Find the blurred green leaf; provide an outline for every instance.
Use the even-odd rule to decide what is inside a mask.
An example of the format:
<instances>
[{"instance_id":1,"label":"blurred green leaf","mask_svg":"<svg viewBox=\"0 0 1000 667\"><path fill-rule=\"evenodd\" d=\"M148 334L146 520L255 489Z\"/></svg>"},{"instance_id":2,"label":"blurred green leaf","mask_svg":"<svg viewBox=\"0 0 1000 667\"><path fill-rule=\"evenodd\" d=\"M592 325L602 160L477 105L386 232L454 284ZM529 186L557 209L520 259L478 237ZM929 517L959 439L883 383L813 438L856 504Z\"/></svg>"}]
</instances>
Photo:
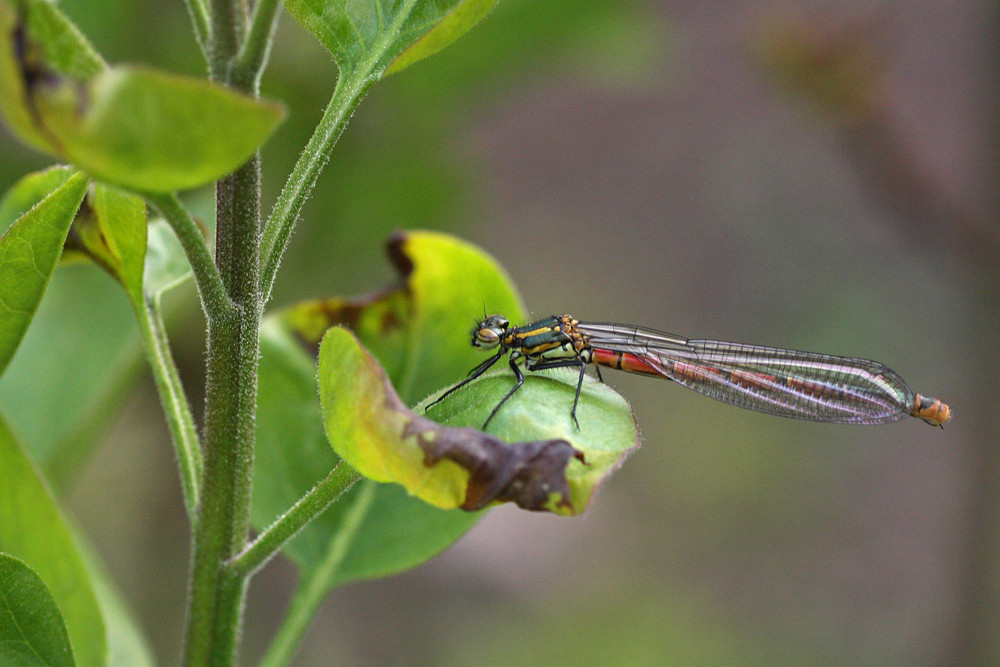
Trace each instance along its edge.
<instances>
[{"instance_id":1,"label":"blurred green leaf","mask_svg":"<svg viewBox=\"0 0 1000 667\"><path fill-rule=\"evenodd\" d=\"M188 189L210 182L236 169L262 145L285 115L279 104L248 97L205 80L137 67L122 66L107 69L87 81L83 88L72 82L39 88L31 98L48 131L59 141L59 155L102 180L140 191L161 192Z\"/></svg>"},{"instance_id":2,"label":"blurred green leaf","mask_svg":"<svg viewBox=\"0 0 1000 667\"><path fill-rule=\"evenodd\" d=\"M52 595L41 578L28 564L17 558L0 553L0 664L8 665L71 666L75 664L64 620Z\"/></svg>"},{"instance_id":3,"label":"blurred green leaf","mask_svg":"<svg viewBox=\"0 0 1000 667\"><path fill-rule=\"evenodd\" d=\"M497 4L497 0L285 0L286 9L298 20L333 54L343 77L359 80L377 80L390 65L397 71L440 50L469 30Z\"/></svg>"},{"instance_id":4,"label":"blurred green leaf","mask_svg":"<svg viewBox=\"0 0 1000 667\"><path fill-rule=\"evenodd\" d=\"M884 92L887 66L878 48L878 23L853 20L839 24L799 10L790 11L786 8L759 19L748 41L749 50L758 67L780 88L797 95L818 109L842 120L856 122L878 112L879 98Z\"/></svg>"},{"instance_id":5,"label":"blurred green leaf","mask_svg":"<svg viewBox=\"0 0 1000 667\"><path fill-rule=\"evenodd\" d=\"M16 5L7 1L0 3L0 108L12 129L25 143L75 164L104 181L140 191L163 192L192 188L216 179L236 169L260 147L283 118L283 109L277 103L251 98L202 79L171 74L142 67L123 66L108 68L66 17L45 0L27 0Z\"/></svg>"},{"instance_id":6,"label":"blurred green leaf","mask_svg":"<svg viewBox=\"0 0 1000 667\"><path fill-rule=\"evenodd\" d=\"M16 220L0 239L0 373L5 369L28 327L48 284L60 256L67 233L86 190L88 180L85 174L76 174L35 206Z\"/></svg>"},{"instance_id":7,"label":"blurred green leaf","mask_svg":"<svg viewBox=\"0 0 1000 667\"><path fill-rule=\"evenodd\" d=\"M35 148L50 153L56 153L59 148L44 127L40 126L30 98L29 87L35 84L49 72L80 80L92 77L105 67L103 60L79 31L52 2L45 0L22 0L15 3L8 0L0 0L0 110L13 131L24 141Z\"/></svg>"},{"instance_id":8,"label":"blurred green leaf","mask_svg":"<svg viewBox=\"0 0 1000 667\"><path fill-rule=\"evenodd\" d=\"M84 666L105 664L107 656L105 629L100 609L84 563L60 512L34 467L4 423L0 422L0 550L28 562L47 585L64 618L77 663Z\"/></svg>"},{"instance_id":9,"label":"blurred green leaf","mask_svg":"<svg viewBox=\"0 0 1000 667\"><path fill-rule=\"evenodd\" d=\"M101 433L116 416L118 408L139 376L143 359L133 311L121 288L102 271L90 264L74 264L57 270L21 345L0 381L0 409L7 417L11 427L45 473L46 479L59 491L75 478Z\"/></svg>"},{"instance_id":10,"label":"blurred green leaf","mask_svg":"<svg viewBox=\"0 0 1000 667\"><path fill-rule=\"evenodd\" d=\"M131 611L121 596L100 560L89 544L76 532L75 536L81 556L88 571L102 614L107 631L108 659L108 667L152 667L155 663L151 650Z\"/></svg>"},{"instance_id":11,"label":"blurred green leaf","mask_svg":"<svg viewBox=\"0 0 1000 667\"><path fill-rule=\"evenodd\" d=\"M24 56L30 66L36 66L43 62L60 74L79 79L85 79L95 75L107 66L105 62L83 34L59 9L57 5L49 0L3 0L3 4L9 7L16 5L20 13L23 27L30 39L30 43L25 45L26 52ZM31 53L31 49L37 49L37 53ZM29 60L34 57L39 60Z\"/></svg>"},{"instance_id":12,"label":"blurred green leaf","mask_svg":"<svg viewBox=\"0 0 1000 667\"><path fill-rule=\"evenodd\" d=\"M148 225L146 254L143 279L143 287L146 294L154 296L181 284L191 276L191 267L176 236L164 220L156 219Z\"/></svg>"}]
</instances>

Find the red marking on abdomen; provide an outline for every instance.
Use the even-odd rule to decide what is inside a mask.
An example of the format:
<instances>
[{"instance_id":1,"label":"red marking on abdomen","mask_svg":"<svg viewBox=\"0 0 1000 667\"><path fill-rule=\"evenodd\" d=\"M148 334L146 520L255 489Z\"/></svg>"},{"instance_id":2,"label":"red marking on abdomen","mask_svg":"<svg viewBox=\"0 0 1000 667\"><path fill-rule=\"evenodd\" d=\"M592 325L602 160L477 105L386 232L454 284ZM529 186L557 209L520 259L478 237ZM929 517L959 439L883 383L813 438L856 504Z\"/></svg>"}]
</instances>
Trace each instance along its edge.
<instances>
[{"instance_id":1,"label":"red marking on abdomen","mask_svg":"<svg viewBox=\"0 0 1000 667\"><path fill-rule=\"evenodd\" d=\"M657 375L662 375L658 370L640 357L632 353L616 352L609 350L598 348L592 348L592 362L598 365L640 374Z\"/></svg>"}]
</instances>

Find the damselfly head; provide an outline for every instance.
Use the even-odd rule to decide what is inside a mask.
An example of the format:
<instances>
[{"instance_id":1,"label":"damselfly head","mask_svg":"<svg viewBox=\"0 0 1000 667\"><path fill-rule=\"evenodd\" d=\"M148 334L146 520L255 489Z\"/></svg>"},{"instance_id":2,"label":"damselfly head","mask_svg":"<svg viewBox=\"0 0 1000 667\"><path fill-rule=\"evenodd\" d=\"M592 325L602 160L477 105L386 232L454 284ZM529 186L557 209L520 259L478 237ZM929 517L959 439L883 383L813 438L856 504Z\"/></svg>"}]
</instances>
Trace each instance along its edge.
<instances>
[{"instance_id":1,"label":"damselfly head","mask_svg":"<svg viewBox=\"0 0 1000 667\"><path fill-rule=\"evenodd\" d=\"M481 322L477 324L473 332L472 341L472 345L476 347L480 347L488 349L496 347L504 336L509 326L509 320L499 315L493 315L486 318Z\"/></svg>"}]
</instances>

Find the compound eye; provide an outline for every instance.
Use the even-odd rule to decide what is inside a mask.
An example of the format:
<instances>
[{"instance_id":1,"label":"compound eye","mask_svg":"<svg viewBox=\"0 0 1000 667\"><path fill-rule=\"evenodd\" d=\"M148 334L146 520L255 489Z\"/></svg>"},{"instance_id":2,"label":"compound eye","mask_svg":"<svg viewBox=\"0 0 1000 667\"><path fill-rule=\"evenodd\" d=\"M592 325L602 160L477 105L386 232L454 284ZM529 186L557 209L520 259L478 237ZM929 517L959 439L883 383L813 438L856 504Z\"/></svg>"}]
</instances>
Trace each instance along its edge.
<instances>
[{"instance_id":1,"label":"compound eye","mask_svg":"<svg viewBox=\"0 0 1000 667\"><path fill-rule=\"evenodd\" d=\"M500 337L498 333L492 329L488 328L481 328L476 333L474 339L473 344L478 347L492 348L498 345L500 341Z\"/></svg>"}]
</instances>

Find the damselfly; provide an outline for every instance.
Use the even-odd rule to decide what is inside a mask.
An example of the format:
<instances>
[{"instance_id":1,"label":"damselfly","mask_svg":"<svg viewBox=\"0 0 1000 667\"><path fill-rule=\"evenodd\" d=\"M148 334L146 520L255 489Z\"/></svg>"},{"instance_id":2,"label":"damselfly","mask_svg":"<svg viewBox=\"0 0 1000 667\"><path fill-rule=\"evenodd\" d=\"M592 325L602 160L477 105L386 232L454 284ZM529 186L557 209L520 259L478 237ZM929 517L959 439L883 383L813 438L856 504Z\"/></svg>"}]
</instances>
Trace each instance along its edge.
<instances>
[{"instance_id":1,"label":"damselfly","mask_svg":"<svg viewBox=\"0 0 1000 667\"><path fill-rule=\"evenodd\" d=\"M472 346L498 351L469 372L469 377L451 388L426 407L436 404L489 369L507 354L517 382L495 407L484 424L484 428L525 381L519 364L529 371L578 366L579 374L571 415L578 428L576 410L587 364L594 364L600 381L600 366L669 379L709 397L736 406L768 414L831 423L874 424L895 422L907 416L917 417L931 425L942 426L951 419L950 408L939 400L914 393L898 374L878 361L713 340L695 340L632 325L578 321L569 315L553 316L528 325L512 326L504 316L492 315L477 324L472 334Z\"/></svg>"}]
</instances>

